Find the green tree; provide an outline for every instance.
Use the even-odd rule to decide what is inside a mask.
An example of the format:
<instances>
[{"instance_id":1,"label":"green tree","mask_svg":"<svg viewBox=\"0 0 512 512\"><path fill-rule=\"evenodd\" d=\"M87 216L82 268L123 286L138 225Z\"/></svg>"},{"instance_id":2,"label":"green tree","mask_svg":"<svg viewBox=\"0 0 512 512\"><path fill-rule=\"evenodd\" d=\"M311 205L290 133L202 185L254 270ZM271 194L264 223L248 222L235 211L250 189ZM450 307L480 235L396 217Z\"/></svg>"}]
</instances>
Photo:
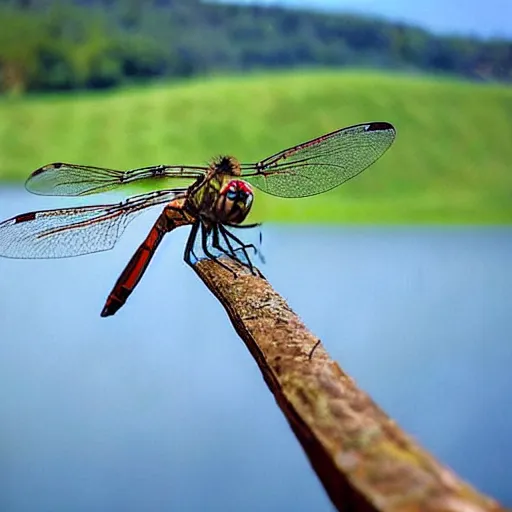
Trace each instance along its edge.
<instances>
[{"instance_id":1,"label":"green tree","mask_svg":"<svg viewBox=\"0 0 512 512\"><path fill-rule=\"evenodd\" d=\"M2 22L2 28L0 32L0 89L12 93L20 93L29 88L31 82L38 73L39 67L38 51L44 36L44 32L36 16L33 12L17 10L7 6L0 6L0 18Z\"/></svg>"}]
</instances>

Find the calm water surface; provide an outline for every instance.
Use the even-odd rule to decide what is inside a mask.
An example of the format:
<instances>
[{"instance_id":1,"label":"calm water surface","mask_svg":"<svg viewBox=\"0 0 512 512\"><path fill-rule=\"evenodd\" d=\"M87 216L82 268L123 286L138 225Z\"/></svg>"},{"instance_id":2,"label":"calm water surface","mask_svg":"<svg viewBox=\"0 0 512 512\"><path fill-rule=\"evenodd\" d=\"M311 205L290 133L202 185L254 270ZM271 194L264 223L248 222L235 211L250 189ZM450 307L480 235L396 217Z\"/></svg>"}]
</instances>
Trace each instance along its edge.
<instances>
[{"instance_id":1,"label":"calm water surface","mask_svg":"<svg viewBox=\"0 0 512 512\"><path fill-rule=\"evenodd\" d=\"M230 511L326 511L333 510L304 455L269 393L255 364L228 321L222 308L181 258L187 231L184 227L165 239L143 280L124 308L113 318L102 319L99 315L107 294L156 215L157 211L134 221L114 251L65 260L23 261L0 259L0 508L3 512L215 510ZM512 490L509 460L512 453L512 412L509 406L512 389L512 228L407 228L270 226L264 228L265 275L323 342L330 353L385 410L427 448L480 489L512 507ZM70 202L34 197L17 190L0 190L0 218L43 207L65 206Z\"/></svg>"}]
</instances>

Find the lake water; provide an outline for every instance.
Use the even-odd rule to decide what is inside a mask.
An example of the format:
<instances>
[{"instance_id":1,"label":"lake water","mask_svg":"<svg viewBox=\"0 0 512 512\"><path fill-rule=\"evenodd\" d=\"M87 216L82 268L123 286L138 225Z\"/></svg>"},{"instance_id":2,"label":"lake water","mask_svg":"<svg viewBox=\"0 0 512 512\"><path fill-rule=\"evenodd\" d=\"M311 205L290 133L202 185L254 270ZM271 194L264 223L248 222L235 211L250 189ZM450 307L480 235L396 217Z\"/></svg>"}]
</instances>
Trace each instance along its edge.
<instances>
[{"instance_id":1,"label":"lake water","mask_svg":"<svg viewBox=\"0 0 512 512\"><path fill-rule=\"evenodd\" d=\"M2 512L215 510L230 511L328 511L333 509L243 343L235 334L221 306L181 259L187 230L182 228L165 239L148 271L126 306L110 319L99 316L106 295L156 215L156 211L134 221L114 251L65 260L25 261L0 259L0 504ZM327 227L265 225L263 232L267 264L261 270L347 372L412 436L476 487L512 507L512 490L509 461L512 450L512 313L512 228L434 227ZM64 206L71 202L34 197L18 190L0 190L0 218L44 207Z\"/></svg>"}]
</instances>

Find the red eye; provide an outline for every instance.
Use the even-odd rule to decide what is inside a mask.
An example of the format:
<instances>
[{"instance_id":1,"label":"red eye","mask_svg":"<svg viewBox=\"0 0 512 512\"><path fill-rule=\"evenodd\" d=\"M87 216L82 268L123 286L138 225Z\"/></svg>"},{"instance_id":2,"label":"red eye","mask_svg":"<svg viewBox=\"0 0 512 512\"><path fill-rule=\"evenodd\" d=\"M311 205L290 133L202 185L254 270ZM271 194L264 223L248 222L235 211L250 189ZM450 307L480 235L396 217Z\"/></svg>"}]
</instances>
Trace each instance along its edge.
<instances>
[{"instance_id":1,"label":"red eye","mask_svg":"<svg viewBox=\"0 0 512 512\"><path fill-rule=\"evenodd\" d=\"M240 196L243 198L248 196L252 196L253 192L251 187L245 182L241 180L232 180L221 190L221 194L226 195L229 199L234 200Z\"/></svg>"},{"instance_id":2,"label":"red eye","mask_svg":"<svg viewBox=\"0 0 512 512\"><path fill-rule=\"evenodd\" d=\"M252 189L249 184L241 180L237 180L236 182L236 186L239 192L240 192L244 193L248 195L252 195Z\"/></svg>"}]
</instances>

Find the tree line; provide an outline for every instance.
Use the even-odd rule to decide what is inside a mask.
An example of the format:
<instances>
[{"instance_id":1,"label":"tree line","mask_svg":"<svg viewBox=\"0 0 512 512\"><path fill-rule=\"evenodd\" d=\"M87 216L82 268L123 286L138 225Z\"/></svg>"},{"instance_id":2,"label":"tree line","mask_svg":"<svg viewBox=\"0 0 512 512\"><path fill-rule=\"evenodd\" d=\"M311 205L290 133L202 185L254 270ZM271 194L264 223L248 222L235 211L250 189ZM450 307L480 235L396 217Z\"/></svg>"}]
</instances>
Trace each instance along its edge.
<instances>
[{"instance_id":1,"label":"tree line","mask_svg":"<svg viewBox=\"0 0 512 512\"><path fill-rule=\"evenodd\" d=\"M0 0L0 91L84 89L112 87L123 83L161 77L180 77L228 71L301 67L363 67L443 73L478 80L512 81L512 41L497 39L486 40L473 37L439 36L417 27L361 16L310 12L276 7L229 5L202 2L198 0Z\"/></svg>"}]
</instances>

